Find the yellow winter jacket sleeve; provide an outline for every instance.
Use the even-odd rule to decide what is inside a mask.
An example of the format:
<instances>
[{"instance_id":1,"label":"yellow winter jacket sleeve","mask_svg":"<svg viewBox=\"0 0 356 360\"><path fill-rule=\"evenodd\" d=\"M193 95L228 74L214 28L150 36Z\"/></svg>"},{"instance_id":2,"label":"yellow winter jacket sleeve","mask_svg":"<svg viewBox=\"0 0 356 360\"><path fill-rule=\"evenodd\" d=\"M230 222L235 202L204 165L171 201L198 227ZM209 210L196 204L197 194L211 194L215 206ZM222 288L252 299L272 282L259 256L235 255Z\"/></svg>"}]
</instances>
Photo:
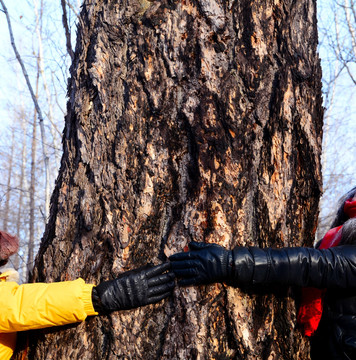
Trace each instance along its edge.
<instances>
[{"instance_id":1,"label":"yellow winter jacket sleeve","mask_svg":"<svg viewBox=\"0 0 356 360\"><path fill-rule=\"evenodd\" d=\"M97 314L94 309L92 303L91 296L93 285L86 284L82 278L72 281L53 283L39 283L18 285L16 282L0 282L0 334L0 359L7 358L1 356L3 351L7 348L12 348L14 334L4 334L20 331L29 330L68 324L83 321L88 316Z\"/></svg>"}]
</instances>

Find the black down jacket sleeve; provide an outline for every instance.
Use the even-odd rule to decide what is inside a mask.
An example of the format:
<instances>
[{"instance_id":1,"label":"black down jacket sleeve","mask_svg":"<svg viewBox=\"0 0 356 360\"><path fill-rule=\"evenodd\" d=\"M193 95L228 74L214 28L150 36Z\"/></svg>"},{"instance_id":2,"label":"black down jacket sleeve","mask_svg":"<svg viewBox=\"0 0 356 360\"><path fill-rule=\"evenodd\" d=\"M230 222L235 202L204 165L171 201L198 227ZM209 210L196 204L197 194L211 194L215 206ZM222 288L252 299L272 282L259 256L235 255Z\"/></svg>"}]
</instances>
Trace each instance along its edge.
<instances>
[{"instance_id":1,"label":"black down jacket sleeve","mask_svg":"<svg viewBox=\"0 0 356 360\"><path fill-rule=\"evenodd\" d=\"M251 247L237 247L232 250L233 256L232 283L238 286L255 284L258 285L294 285L304 287L309 286L321 288L356 288L356 246L341 246L323 250L301 247L276 249Z\"/></svg>"}]
</instances>

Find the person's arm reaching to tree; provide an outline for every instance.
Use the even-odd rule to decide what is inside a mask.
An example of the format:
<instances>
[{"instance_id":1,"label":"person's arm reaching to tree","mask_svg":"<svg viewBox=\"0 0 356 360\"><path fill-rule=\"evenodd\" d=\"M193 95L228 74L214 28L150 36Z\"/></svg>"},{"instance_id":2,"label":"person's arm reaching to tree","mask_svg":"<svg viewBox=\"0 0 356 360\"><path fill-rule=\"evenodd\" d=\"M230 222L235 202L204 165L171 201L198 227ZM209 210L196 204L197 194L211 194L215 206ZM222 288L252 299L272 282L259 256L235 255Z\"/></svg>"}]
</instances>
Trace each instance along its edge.
<instances>
[{"instance_id":1,"label":"person's arm reaching to tree","mask_svg":"<svg viewBox=\"0 0 356 360\"><path fill-rule=\"evenodd\" d=\"M18 285L15 281L6 281L6 272L0 275L0 335L0 359L9 359L12 355L16 340L16 332L69 324L84 321L87 316L106 314L114 311L131 309L158 302L169 296L175 286L174 273L170 271L170 263L165 263L161 265L134 270L124 273L114 280L105 281L96 286L86 283L81 279L69 281L50 283L39 283Z\"/></svg>"},{"instance_id":2,"label":"person's arm reaching to tree","mask_svg":"<svg viewBox=\"0 0 356 360\"><path fill-rule=\"evenodd\" d=\"M324 250L299 247L278 249L250 247L237 247L232 250L228 250L216 244L211 244L192 242L188 245L191 251L174 254L170 258L172 269L179 279L179 284L183 286L205 284L216 282L226 282L234 286L280 284L285 285L295 285L303 287L309 286L321 288L347 288L356 287L356 246L340 246Z\"/></svg>"},{"instance_id":3,"label":"person's arm reaching to tree","mask_svg":"<svg viewBox=\"0 0 356 360\"><path fill-rule=\"evenodd\" d=\"M103 282L97 286L87 284L81 279L69 281L50 283L39 283L18 285L14 282L4 282L0 283L0 333L20 331L67 324L83 321L87 316L121 310L125 310L155 303L169 296L174 287L174 274L169 271L169 262L157 266L124 273L116 279Z\"/></svg>"}]
</instances>

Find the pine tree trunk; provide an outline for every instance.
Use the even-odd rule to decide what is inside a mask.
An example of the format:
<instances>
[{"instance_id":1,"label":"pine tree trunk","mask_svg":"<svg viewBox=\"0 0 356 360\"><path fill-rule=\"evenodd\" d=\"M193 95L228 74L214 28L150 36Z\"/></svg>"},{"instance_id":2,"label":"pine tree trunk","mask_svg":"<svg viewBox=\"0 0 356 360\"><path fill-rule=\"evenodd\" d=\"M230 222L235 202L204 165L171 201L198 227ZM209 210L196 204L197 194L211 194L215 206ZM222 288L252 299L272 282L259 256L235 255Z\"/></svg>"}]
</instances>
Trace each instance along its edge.
<instances>
[{"instance_id":1,"label":"pine tree trunk","mask_svg":"<svg viewBox=\"0 0 356 360\"><path fill-rule=\"evenodd\" d=\"M192 240L212 242L231 248L237 245L288 246L312 245L317 219L321 182L320 156L322 132L321 71L317 54L316 3L310 0L228 1L224 0L140 1L86 0L82 9L78 40L69 88L69 99L64 136L64 154L52 201L50 218L37 259L34 281L62 281L82 277L88 282L96 283L150 262L157 264ZM173 298L159 304L90 319L79 325L33 333L29 358L45 359L309 359L309 346L296 327L296 309L293 292L289 289L245 291L220 284L177 289Z\"/></svg>"}]
</instances>

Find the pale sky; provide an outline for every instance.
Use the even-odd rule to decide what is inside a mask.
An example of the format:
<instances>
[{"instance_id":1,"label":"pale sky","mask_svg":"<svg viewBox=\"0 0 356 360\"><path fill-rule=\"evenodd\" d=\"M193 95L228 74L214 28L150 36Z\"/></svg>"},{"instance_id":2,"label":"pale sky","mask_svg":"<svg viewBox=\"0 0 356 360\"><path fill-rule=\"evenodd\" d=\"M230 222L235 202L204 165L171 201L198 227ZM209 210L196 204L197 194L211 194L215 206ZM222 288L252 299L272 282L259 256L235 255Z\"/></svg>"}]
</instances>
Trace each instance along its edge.
<instances>
[{"instance_id":1,"label":"pale sky","mask_svg":"<svg viewBox=\"0 0 356 360\"><path fill-rule=\"evenodd\" d=\"M7 22L4 13L0 11L0 83L2 84L0 88L0 131L11 122L7 108L9 103L14 103L14 97L23 96L25 102L31 101L29 91L27 87L20 67L11 46ZM37 34L28 30L33 28L34 20L34 13L32 1L39 2L35 0L30 1L22 0L6 0L5 4L10 15L16 46L21 55L27 71L30 75L35 63L33 54L37 49ZM50 40L57 44L64 41L64 35L62 29L61 9L57 2L47 2L47 12L51 14L50 18L45 17L43 27L46 31L51 32L49 35L44 34L44 36L53 37ZM22 101L15 97L15 103ZM65 99L63 96L63 106L65 109ZM65 42L62 49L65 53ZM64 74L56 74L61 78ZM32 82L35 80L30 76ZM55 38L58 33L58 39ZM57 29L61 29L60 33ZM34 82L31 86L34 87Z\"/></svg>"}]
</instances>

